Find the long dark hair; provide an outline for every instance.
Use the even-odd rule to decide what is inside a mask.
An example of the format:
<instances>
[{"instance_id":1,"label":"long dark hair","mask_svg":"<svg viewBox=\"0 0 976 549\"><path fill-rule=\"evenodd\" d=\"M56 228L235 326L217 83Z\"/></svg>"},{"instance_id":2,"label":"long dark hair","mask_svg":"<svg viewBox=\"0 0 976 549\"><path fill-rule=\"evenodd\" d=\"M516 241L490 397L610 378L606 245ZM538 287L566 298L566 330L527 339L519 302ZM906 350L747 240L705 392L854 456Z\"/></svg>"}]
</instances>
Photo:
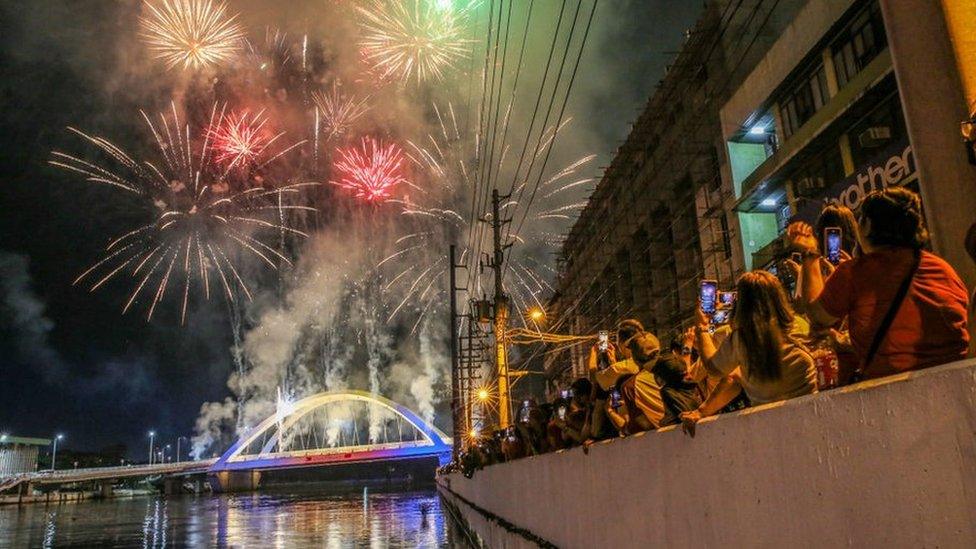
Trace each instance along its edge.
<instances>
[{"instance_id":1,"label":"long dark hair","mask_svg":"<svg viewBox=\"0 0 976 549\"><path fill-rule=\"evenodd\" d=\"M918 195L911 191L902 187L889 187L884 190L870 192L860 207L860 214L870 220L870 228L866 238L874 246L890 246L917 249L922 249L928 240L928 233L922 217L921 201Z\"/></svg>"},{"instance_id":2,"label":"long dark hair","mask_svg":"<svg viewBox=\"0 0 976 549\"><path fill-rule=\"evenodd\" d=\"M782 375L782 346L784 335L791 327L794 316L785 291L777 277L766 271L757 270L745 273L738 279L737 286L738 295L733 323L742 345L750 376L762 381L779 380Z\"/></svg>"},{"instance_id":3,"label":"long dark hair","mask_svg":"<svg viewBox=\"0 0 976 549\"><path fill-rule=\"evenodd\" d=\"M857 245L858 225L854 213L846 206L830 204L823 208L816 224L815 231L815 235L818 239L822 239L824 234L824 229L828 227L839 227L842 231L842 249L847 253L853 257ZM822 250L824 254L827 251Z\"/></svg>"}]
</instances>

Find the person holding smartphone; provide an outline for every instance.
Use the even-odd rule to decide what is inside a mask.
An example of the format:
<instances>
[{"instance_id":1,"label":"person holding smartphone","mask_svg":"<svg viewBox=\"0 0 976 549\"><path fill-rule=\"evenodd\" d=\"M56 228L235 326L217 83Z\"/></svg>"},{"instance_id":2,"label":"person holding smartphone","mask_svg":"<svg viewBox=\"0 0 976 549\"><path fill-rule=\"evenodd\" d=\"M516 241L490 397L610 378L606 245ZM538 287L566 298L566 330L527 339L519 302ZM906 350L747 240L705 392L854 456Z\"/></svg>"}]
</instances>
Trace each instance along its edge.
<instances>
[{"instance_id":1,"label":"person holding smartphone","mask_svg":"<svg viewBox=\"0 0 976 549\"><path fill-rule=\"evenodd\" d=\"M737 282L738 300L731 324L721 328L721 343L717 343L710 330L708 317L699 309L696 330L698 349L705 366L712 375L723 378L699 408L680 414L686 432L694 436L695 425L700 419L717 413L743 391L753 404L762 404L795 397L816 392L816 373L813 358L802 342L805 335L799 328L785 291L777 277L766 271L759 270L744 273Z\"/></svg>"},{"instance_id":2,"label":"person holding smartphone","mask_svg":"<svg viewBox=\"0 0 976 549\"><path fill-rule=\"evenodd\" d=\"M853 260L841 263L826 280L819 268L821 261L819 242L811 227L802 223L791 224L787 231L790 245L804 255L801 297L810 320L817 326L827 328L846 320L857 364L854 379L870 379L934 366L966 358L969 343L968 324L969 298L967 289L954 269L941 258L924 249L928 239L919 196L901 186L869 193L860 206L859 244L862 253Z\"/></svg>"},{"instance_id":3,"label":"person holding smartphone","mask_svg":"<svg viewBox=\"0 0 976 549\"><path fill-rule=\"evenodd\" d=\"M600 440L617 436L616 426L607 413L608 407L609 390L625 377L637 374L641 369L633 359L629 344L632 339L645 332L643 325L637 319L626 319L618 324L616 332L616 345L611 341L606 352L610 366L601 370L598 365L599 345L594 345L591 349L588 364L588 368L593 387L593 409L589 435L594 439ZM660 409L659 414L663 416L663 405L658 397L653 409Z\"/></svg>"},{"instance_id":4,"label":"person holding smartphone","mask_svg":"<svg viewBox=\"0 0 976 549\"><path fill-rule=\"evenodd\" d=\"M556 415L550 422L559 432L559 447L569 447L582 444L591 437L590 430L593 410L591 397L593 388L588 378L579 378L572 384L571 395L570 399L560 399ZM559 416L559 406L565 407L565 417Z\"/></svg>"},{"instance_id":5,"label":"person holding smartphone","mask_svg":"<svg viewBox=\"0 0 976 549\"><path fill-rule=\"evenodd\" d=\"M667 412L660 381L654 372L660 359L678 362L681 369L685 365L677 358L667 353L662 358L660 342L654 334L645 331L628 340L627 348L635 362L641 367L637 374L621 379L616 386L620 391L622 405L616 408L611 406L611 402L607 402L607 414L623 434L630 434L659 428Z\"/></svg>"}]
</instances>

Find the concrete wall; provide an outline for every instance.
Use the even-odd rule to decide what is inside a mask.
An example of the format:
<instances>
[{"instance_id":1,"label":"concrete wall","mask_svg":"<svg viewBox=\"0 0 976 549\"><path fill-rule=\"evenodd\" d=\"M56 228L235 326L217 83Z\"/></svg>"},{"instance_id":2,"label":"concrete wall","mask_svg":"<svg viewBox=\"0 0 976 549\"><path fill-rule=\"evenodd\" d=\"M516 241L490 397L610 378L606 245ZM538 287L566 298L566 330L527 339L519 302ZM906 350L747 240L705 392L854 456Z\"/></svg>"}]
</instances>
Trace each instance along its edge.
<instances>
[{"instance_id":1,"label":"concrete wall","mask_svg":"<svg viewBox=\"0 0 976 549\"><path fill-rule=\"evenodd\" d=\"M443 486L489 512L560 547L783 547L788 546L923 547L976 547L976 361L967 361L708 419L700 424L694 440L673 429L594 445L587 454L578 449L498 465L476 472L472 480L455 474L439 479ZM487 536L506 546L524 545L494 531Z\"/></svg>"}]
</instances>

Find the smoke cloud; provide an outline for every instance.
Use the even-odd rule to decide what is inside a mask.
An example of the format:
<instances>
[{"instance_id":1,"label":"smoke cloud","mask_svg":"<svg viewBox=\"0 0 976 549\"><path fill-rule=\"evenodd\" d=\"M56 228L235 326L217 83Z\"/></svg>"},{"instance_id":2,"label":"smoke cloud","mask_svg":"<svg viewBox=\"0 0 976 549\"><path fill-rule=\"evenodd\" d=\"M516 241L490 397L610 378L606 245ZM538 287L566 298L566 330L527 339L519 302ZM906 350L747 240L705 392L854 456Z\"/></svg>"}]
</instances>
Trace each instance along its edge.
<instances>
[{"instance_id":1,"label":"smoke cloud","mask_svg":"<svg viewBox=\"0 0 976 549\"><path fill-rule=\"evenodd\" d=\"M80 376L75 373L75 365L66 360L53 346L51 336L57 325L46 315L44 302L34 291L29 269L29 260L23 255L0 252L0 331L6 332L8 338L13 344L17 361L40 375L46 384L68 390L77 395L106 394L118 394L120 401L129 402L140 399L151 391L151 382L144 366L148 361L143 358L113 358L94 364L89 376Z\"/></svg>"}]
</instances>

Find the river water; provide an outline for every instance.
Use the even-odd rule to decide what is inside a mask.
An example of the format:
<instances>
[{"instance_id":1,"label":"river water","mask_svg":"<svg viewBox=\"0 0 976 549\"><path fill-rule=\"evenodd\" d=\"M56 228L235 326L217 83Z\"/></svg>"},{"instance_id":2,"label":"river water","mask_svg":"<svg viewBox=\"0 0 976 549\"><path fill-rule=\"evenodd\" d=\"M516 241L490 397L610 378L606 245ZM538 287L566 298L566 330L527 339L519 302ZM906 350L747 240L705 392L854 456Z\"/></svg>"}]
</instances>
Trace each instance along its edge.
<instances>
[{"instance_id":1,"label":"river water","mask_svg":"<svg viewBox=\"0 0 976 549\"><path fill-rule=\"evenodd\" d=\"M464 547L436 492L432 489L423 491L384 493L366 491L341 494L303 493L265 493L163 497L124 498L59 505L0 506L0 547L282 547Z\"/></svg>"}]
</instances>

